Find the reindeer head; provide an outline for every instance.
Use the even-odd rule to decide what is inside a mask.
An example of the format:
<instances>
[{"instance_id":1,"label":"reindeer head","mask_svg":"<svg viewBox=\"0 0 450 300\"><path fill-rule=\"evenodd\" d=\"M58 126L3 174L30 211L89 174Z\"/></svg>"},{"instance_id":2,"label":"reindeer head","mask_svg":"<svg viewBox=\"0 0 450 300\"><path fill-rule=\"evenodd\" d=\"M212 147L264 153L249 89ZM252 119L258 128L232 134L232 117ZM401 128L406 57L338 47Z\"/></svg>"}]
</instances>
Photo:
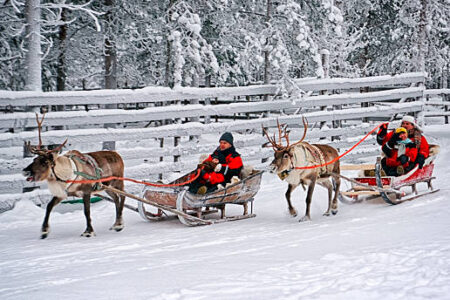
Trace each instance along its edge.
<instances>
[{"instance_id":1,"label":"reindeer head","mask_svg":"<svg viewBox=\"0 0 450 300\"><path fill-rule=\"evenodd\" d=\"M303 142L307 132L308 124L304 116L302 119L304 127L304 132L302 138L298 141L293 144L290 144L289 139L289 135L290 131L287 130L287 125L280 125L277 119L278 135L278 142L276 142L275 133L272 138L270 137L265 129L263 129L264 133L275 152L274 154L274 158L269 167L271 172L272 173L276 172L282 180L288 176L290 169L291 171L293 152L294 154L294 147L302 142ZM285 147L282 142L283 137L286 141Z\"/></svg>"},{"instance_id":2,"label":"reindeer head","mask_svg":"<svg viewBox=\"0 0 450 300\"><path fill-rule=\"evenodd\" d=\"M44 120L45 113L40 121L36 112L36 119L38 126L39 144L36 146L31 146L29 141L26 144L30 152L37 155L34 159L32 163L22 170L22 174L25 176L27 181L42 181L48 178L51 169L55 164L55 160L58 155L58 153L66 143L67 139L60 145L56 148L51 150L41 149L42 143L41 134L42 124Z\"/></svg>"}]
</instances>

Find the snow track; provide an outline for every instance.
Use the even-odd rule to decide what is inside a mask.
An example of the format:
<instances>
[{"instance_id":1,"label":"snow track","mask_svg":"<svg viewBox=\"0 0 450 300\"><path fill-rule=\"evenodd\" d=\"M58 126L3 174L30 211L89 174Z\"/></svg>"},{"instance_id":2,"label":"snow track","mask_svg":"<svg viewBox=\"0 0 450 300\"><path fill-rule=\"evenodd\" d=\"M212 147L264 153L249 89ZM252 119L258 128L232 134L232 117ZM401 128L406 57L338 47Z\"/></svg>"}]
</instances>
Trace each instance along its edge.
<instances>
[{"instance_id":1,"label":"snow track","mask_svg":"<svg viewBox=\"0 0 450 300\"><path fill-rule=\"evenodd\" d=\"M192 299L444 299L450 299L450 237L447 233L450 225L449 185L445 175L450 172L448 127L427 128L427 136L441 137L442 151L436 162L435 174L437 178L434 185L442 190L423 198L392 207L378 200L354 205L339 204L339 214L331 217L322 217L327 205L325 189L318 187L314 195L311 210L312 222L298 223L299 217L303 216L305 192L299 187L293 194L293 203L300 215L295 219L288 216L284 193L287 187L271 174L264 174L261 189L255 199L256 218L201 227L185 227L175 217L159 222L144 222L137 213L127 210L124 215L125 229L119 233L107 230L114 221L114 206L108 202L94 203L91 210L92 220L97 236L93 238L79 237L85 227L83 212L78 205L59 207L50 218L51 233L46 240L39 240L39 231L45 211L26 200L18 201L14 209L0 215L0 258L0 299L7 299ZM241 212L242 206L226 206L230 213Z\"/></svg>"}]
</instances>

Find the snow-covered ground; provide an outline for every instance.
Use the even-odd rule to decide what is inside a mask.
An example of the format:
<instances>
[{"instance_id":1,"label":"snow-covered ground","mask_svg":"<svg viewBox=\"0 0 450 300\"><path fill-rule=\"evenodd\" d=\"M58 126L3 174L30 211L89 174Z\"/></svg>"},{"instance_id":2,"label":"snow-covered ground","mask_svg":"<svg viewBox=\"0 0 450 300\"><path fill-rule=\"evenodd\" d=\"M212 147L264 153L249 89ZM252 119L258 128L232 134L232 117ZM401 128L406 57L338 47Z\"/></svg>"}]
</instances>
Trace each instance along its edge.
<instances>
[{"instance_id":1,"label":"snow-covered ground","mask_svg":"<svg viewBox=\"0 0 450 300\"><path fill-rule=\"evenodd\" d=\"M119 233L107 230L114 220L114 205L106 201L93 204L91 213L97 236L93 238L79 237L85 227L83 211L76 206L61 207L52 214L50 222L52 231L47 239L39 240L39 232L45 211L29 201L19 201L14 209L0 215L0 299L261 299L450 299L450 218L450 188L447 177L450 172L450 126L435 125L426 127L425 136L441 145L442 150L436 164L434 186L441 191L394 207L375 201L352 205L340 204L340 212L334 217L322 217L327 202L325 190L317 187L312 206L312 221L304 223L288 216L284 196L286 185L273 175L265 173L261 188L255 199L256 218L201 227L185 227L175 218L150 223L143 220L133 211L125 210L125 229ZM299 216L303 216L305 192L300 188L294 192L293 202L299 212ZM241 213L242 207L227 206L228 213Z\"/></svg>"}]
</instances>

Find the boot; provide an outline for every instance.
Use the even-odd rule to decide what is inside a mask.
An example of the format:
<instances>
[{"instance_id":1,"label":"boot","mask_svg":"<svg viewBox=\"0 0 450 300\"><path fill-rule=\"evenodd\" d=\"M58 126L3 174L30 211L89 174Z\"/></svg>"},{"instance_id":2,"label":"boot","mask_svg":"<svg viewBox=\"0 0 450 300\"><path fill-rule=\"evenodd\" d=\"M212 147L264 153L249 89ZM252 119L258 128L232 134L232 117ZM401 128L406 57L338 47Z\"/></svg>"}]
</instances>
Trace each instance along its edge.
<instances>
[{"instance_id":1,"label":"boot","mask_svg":"<svg viewBox=\"0 0 450 300\"><path fill-rule=\"evenodd\" d=\"M202 186L197 190L197 194L202 195L206 194L207 191L207 187L203 185L204 186Z\"/></svg>"}]
</instances>

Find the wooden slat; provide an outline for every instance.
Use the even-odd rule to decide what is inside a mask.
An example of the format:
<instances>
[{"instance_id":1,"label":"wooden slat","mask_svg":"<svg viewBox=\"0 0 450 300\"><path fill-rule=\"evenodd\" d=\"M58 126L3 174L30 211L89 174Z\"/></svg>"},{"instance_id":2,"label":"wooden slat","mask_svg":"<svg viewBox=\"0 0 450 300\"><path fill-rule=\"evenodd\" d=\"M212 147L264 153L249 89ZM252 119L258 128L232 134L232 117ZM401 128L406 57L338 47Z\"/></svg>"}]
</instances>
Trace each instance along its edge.
<instances>
[{"instance_id":1,"label":"wooden slat","mask_svg":"<svg viewBox=\"0 0 450 300\"><path fill-rule=\"evenodd\" d=\"M375 164L359 164L357 165L341 165L340 168L342 170L374 170L375 168Z\"/></svg>"},{"instance_id":2,"label":"wooden slat","mask_svg":"<svg viewBox=\"0 0 450 300\"><path fill-rule=\"evenodd\" d=\"M233 115L237 113L263 112L265 111L334 105L353 104L364 102L374 102L392 100L403 98L415 97L419 97L423 95L423 87L417 88L396 89L385 91L378 91L361 94L357 93L350 94L330 95L325 95L306 97L297 101L287 100L268 101L262 102L239 103L212 105L177 105L166 107L153 107L140 110L122 110L118 109L82 111L73 111L51 112L46 115L45 122L45 126L60 126L74 124L78 126L93 124L102 124L116 122L124 123L133 122L147 122L159 120L218 115L221 116ZM0 128L12 128L35 127L37 126L34 113L13 113L0 115Z\"/></svg>"},{"instance_id":3,"label":"wooden slat","mask_svg":"<svg viewBox=\"0 0 450 300\"><path fill-rule=\"evenodd\" d=\"M171 89L167 87L150 87L141 89L129 90L109 90L44 92L40 93L34 92L28 92L2 91L0 98L0 106L23 106L68 105L111 104L144 103L164 102L189 99L198 99L241 96L264 95L274 95L279 89L277 85L253 85L255 86L210 88L193 88ZM387 75L362 78L344 78L296 80L297 87L306 91L333 90L353 89L363 87L391 86L421 82L425 81L425 73L418 72L416 73L407 73L390 76Z\"/></svg>"},{"instance_id":4,"label":"wooden slat","mask_svg":"<svg viewBox=\"0 0 450 300\"><path fill-rule=\"evenodd\" d=\"M373 191L365 190L363 191L352 191L340 192L342 195L352 197L352 196L369 195L379 195L380 193L376 191Z\"/></svg>"}]
</instances>

